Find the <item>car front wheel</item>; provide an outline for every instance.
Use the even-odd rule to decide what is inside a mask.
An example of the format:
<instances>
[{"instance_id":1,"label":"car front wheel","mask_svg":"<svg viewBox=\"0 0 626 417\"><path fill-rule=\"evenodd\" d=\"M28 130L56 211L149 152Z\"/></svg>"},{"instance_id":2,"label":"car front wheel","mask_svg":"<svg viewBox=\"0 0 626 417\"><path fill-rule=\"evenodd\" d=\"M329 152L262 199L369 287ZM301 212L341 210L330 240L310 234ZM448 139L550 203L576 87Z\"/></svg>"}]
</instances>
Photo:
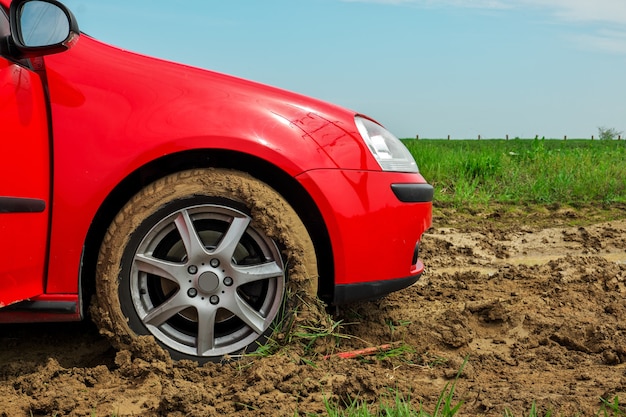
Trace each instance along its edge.
<instances>
[{"instance_id":1,"label":"car front wheel","mask_svg":"<svg viewBox=\"0 0 626 417\"><path fill-rule=\"evenodd\" d=\"M176 359L191 359L201 362L255 350L272 332L272 324L281 319L285 295L292 288L314 298L317 285L316 260L311 240L296 213L278 193L265 184L246 174L229 170L205 169L177 173L159 180L140 191L119 213L109 228L100 251L96 279L96 303L92 311L95 321L118 349L128 347L138 335L150 335Z\"/></svg>"}]
</instances>

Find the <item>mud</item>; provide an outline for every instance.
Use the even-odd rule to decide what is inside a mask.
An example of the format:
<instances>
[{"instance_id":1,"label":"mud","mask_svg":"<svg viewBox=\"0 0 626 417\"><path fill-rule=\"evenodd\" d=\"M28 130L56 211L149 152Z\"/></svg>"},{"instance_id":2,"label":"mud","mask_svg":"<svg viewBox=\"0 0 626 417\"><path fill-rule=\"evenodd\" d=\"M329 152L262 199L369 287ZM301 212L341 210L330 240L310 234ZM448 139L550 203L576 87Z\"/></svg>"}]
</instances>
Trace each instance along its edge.
<instances>
[{"instance_id":1,"label":"mud","mask_svg":"<svg viewBox=\"0 0 626 417\"><path fill-rule=\"evenodd\" d=\"M626 207L598 208L548 208L502 207L468 213L440 207L435 212L435 225L423 239L422 257L428 265L422 281L412 287L382 299L332 311L340 326L326 330L330 334L307 349L307 337L293 338L289 348L271 356L196 367L193 363L169 361L149 338L139 338L130 350L115 351L90 323L0 326L0 416L157 416L218 415L265 416L325 413L324 399L346 403L356 399L377 402L398 394L432 413L440 393L456 380L454 401L464 401L459 415L502 415L507 408L515 415L528 415L533 400L541 412L551 410L554 415L595 415L602 406L601 397L612 401L616 395L626 403ZM347 359L325 355L391 343L392 349L385 357L373 355ZM458 380L456 375L467 357L467 362Z\"/></svg>"}]
</instances>

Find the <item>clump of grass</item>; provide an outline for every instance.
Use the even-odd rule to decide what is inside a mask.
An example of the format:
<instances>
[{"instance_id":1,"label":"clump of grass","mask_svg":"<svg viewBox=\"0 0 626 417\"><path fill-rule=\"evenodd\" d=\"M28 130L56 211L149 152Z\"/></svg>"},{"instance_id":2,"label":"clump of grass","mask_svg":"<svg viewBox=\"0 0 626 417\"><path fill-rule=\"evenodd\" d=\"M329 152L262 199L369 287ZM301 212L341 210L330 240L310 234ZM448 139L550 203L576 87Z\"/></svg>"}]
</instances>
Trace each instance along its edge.
<instances>
[{"instance_id":1,"label":"clump of grass","mask_svg":"<svg viewBox=\"0 0 626 417\"><path fill-rule=\"evenodd\" d=\"M318 345L331 346L337 346L340 340L353 337L342 331L346 324L341 320L337 321L328 313L312 309L306 301L300 298L298 303L293 305L302 307L302 311L298 308L291 311L287 304L290 297L300 297L289 293L284 299L280 314L274 322L270 334L263 343L257 342L257 347L255 351L245 354L246 357L265 357L276 354L285 350L291 350L295 347L301 347L304 355L316 354L315 349ZM316 315L309 317L305 314L304 320L298 319L302 312L316 311ZM316 301L321 304L321 300Z\"/></svg>"},{"instance_id":2,"label":"clump of grass","mask_svg":"<svg viewBox=\"0 0 626 417\"><path fill-rule=\"evenodd\" d=\"M620 407L618 396L615 396L612 402L609 401L603 398L601 398L603 405L601 409L597 414L598 416L609 417L615 417L626 416L626 412L623 407Z\"/></svg>"},{"instance_id":3,"label":"clump of grass","mask_svg":"<svg viewBox=\"0 0 626 417\"><path fill-rule=\"evenodd\" d=\"M310 325L302 326L290 335L290 341L293 342L297 341L304 345L304 353L307 354L311 353L315 345L320 342L326 343L330 342L333 346L338 346L340 340L353 337L343 332L343 324L342 320L336 321L329 318L328 325L323 325L316 326Z\"/></svg>"},{"instance_id":4,"label":"clump of grass","mask_svg":"<svg viewBox=\"0 0 626 417\"><path fill-rule=\"evenodd\" d=\"M336 403L325 398L324 403L326 410L326 416L331 417L376 417L380 416L391 417L451 417L456 415L460 409L463 403L462 401L455 402L453 398L454 396L454 385L450 388L446 387L442 392L432 413L428 411L420 404L419 408L415 408L411 403L410 397L405 397L396 391L391 400L383 397L378 404L369 404L363 401L355 400L346 405L340 406ZM309 417L316 417L312 413Z\"/></svg>"},{"instance_id":5,"label":"clump of grass","mask_svg":"<svg viewBox=\"0 0 626 417\"><path fill-rule=\"evenodd\" d=\"M428 352L422 354L419 361L419 364L428 368L433 368L444 365L448 362L447 358Z\"/></svg>"},{"instance_id":6,"label":"clump of grass","mask_svg":"<svg viewBox=\"0 0 626 417\"><path fill-rule=\"evenodd\" d=\"M531 409L528 413L528 417L551 417L553 413L549 410L544 414L540 414L540 412L537 408L535 401L533 401L531 405ZM507 417L514 417L514 415L507 407L504 412L504 416Z\"/></svg>"},{"instance_id":7,"label":"clump of grass","mask_svg":"<svg viewBox=\"0 0 626 417\"><path fill-rule=\"evenodd\" d=\"M396 331L400 328L406 327L410 325L412 321L405 320L401 320L395 321L391 319L386 319L386 323L390 330L392 337Z\"/></svg>"},{"instance_id":8,"label":"clump of grass","mask_svg":"<svg viewBox=\"0 0 626 417\"><path fill-rule=\"evenodd\" d=\"M620 406L618 397L616 395L612 402L605 399L601 398L603 404L599 411L596 414L597 417L621 417L626 416L626 412L623 407ZM553 411L549 410L544 413L541 413L536 405L535 401L533 401L530 409L527 415L529 417L552 417L552 412ZM504 414L505 417L514 417L514 415L509 409L505 409Z\"/></svg>"},{"instance_id":9,"label":"clump of grass","mask_svg":"<svg viewBox=\"0 0 626 417\"><path fill-rule=\"evenodd\" d=\"M419 408L415 408L412 404L410 396L406 397L396 390L392 391L391 401L389 395L384 396L376 403L369 403L358 400L352 400L348 403L341 403L324 398L324 403L326 410L326 416L331 417L373 417L377 416L394 417L451 417L457 415L463 404L463 400L455 401L455 394L456 384L467 361L467 357L459 370L453 382L445 385L432 412L427 411L420 402ZM314 414L309 414L309 417L315 417L320 415Z\"/></svg>"},{"instance_id":10,"label":"clump of grass","mask_svg":"<svg viewBox=\"0 0 626 417\"><path fill-rule=\"evenodd\" d=\"M403 358L411 354L415 354L415 349L411 346L404 343L397 346L392 347L391 349L383 350L377 353L374 357L378 361L385 360Z\"/></svg>"},{"instance_id":11,"label":"clump of grass","mask_svg":"<svg viewBox=\"0 0 626 417\"><path fill-rule=\"evenodd\" d=\"M326 416L331 417L375 417L379 416L394 417L447 417L454 416L458 410L443 410L445 409L437 410L432 414L422 408L416 409L411 405L410 398L406 398L397 392L392 401L382 399L379 404L369 404L355 400L344 407L340 407L335 403L325 399Z\"/></svg>"}]
</instances>

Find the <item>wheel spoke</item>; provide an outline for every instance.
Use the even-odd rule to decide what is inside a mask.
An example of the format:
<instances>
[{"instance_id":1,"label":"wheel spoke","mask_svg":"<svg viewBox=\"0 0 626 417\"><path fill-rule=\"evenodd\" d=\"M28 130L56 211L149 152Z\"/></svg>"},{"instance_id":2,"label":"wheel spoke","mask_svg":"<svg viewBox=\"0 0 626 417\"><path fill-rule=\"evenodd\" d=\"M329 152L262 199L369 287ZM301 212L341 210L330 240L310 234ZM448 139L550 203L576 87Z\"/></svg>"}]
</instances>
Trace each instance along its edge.
<instances>
[{"instance_id":1,"label":"wheel spoke","mask_svg":"<svg viewBox=\"0 0 626 417\"><path fill-rule=\"evenodd\" d=\"M198 312L198 325L197 348L197 355L202 356L214 348L215 336L215 325L217 310L217 308L212 308L208 309L204 309Z\"/></svg>"},{"instance_id":2,"label":"wheel spoke","mask_svg":"<svg viewBox=\"0 0 626 417\"><path fill-rule=\"evenodd\" d=\"M218 246L213 254L221 257L225 259L231 259L250 222L250 218L246 216L244 217L234 217L228 229L222 238Z\"/></svg>"},{"instance_id":3,"label":"wheel spoke","mask_svg":"<svg viewBox=\"0 0 626 417\"><path fill-rule=\"evenodd\" d=\"M162 304L155 308L149 311L147 315L143 319L144 323L158 327L177 314L190 306L187 295L182 292L178 291L170 298Z\"/></svg>"},{"instance_id":4,"label":"wheel spoke","mask_svg":"<svg viewBox=\"0 0 626 417\"><path fill-rule=\"evenodd\" d=\"M238 266L235 268L237 272L237 285L241 286L248 283L283 276L283 270L275 261L251 266Z\"/></svg>"},{"instance_id":5,"label":"wheel spoke","mask_svg":"<svg viewBox=\"0 0 626 417\"><path fill-rule=\"evenodd\" d=\"M255 310L243 299L239 295L235 295L229 305L225 307L232 313L239 318L254 331L259 334L263 333L269 325L266 321L266 318L262 316L259 312Z\"/></svg>"},{"instance_id":6,"label":"wheel spoke","mask_svg":"<svg viewBox=\"0 0 626 417\"><path fill-rule=\"evenodd\" d=\"M183 242L189 261L193 262L207 255L204 245L199 236L191 219L187 210L183 210L176 218L174 222Z\"/></svg>"},{"instance_id":7,"label":"wheel spoke","mask_svg":"<svg viewBox=\"0 0 626 417\"><path fill-rule=\"evenodd\" d=\"M167 261L144 254L137 254L134 259L135 265L139 271L154 275L178 283L178 275L185 272L181 268L185 268L181 264Z\"/></svg>"}]
</instances>

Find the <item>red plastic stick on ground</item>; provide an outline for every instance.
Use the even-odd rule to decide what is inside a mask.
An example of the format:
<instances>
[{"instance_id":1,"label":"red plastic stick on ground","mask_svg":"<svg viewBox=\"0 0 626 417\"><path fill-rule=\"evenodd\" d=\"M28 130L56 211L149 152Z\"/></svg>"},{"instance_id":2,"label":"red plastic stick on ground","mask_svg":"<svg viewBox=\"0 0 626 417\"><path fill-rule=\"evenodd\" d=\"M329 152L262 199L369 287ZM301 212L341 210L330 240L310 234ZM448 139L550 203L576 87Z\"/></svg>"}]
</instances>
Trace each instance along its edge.
<instances>
[{"instance_id":1,"label":"red plastic stick on ground","mask_svg":"<svg viewBox=\"0 0 626 417\"><path fill-rule=\"evenodd\" d=\"M386 344L382 345L352 351L326 355L324 358L326 360L334 356L340 358L347 359L354 358L360 356L365 356L374 354L390 350L393 346L390 344Z\"/></svg>"}]
</instances>

